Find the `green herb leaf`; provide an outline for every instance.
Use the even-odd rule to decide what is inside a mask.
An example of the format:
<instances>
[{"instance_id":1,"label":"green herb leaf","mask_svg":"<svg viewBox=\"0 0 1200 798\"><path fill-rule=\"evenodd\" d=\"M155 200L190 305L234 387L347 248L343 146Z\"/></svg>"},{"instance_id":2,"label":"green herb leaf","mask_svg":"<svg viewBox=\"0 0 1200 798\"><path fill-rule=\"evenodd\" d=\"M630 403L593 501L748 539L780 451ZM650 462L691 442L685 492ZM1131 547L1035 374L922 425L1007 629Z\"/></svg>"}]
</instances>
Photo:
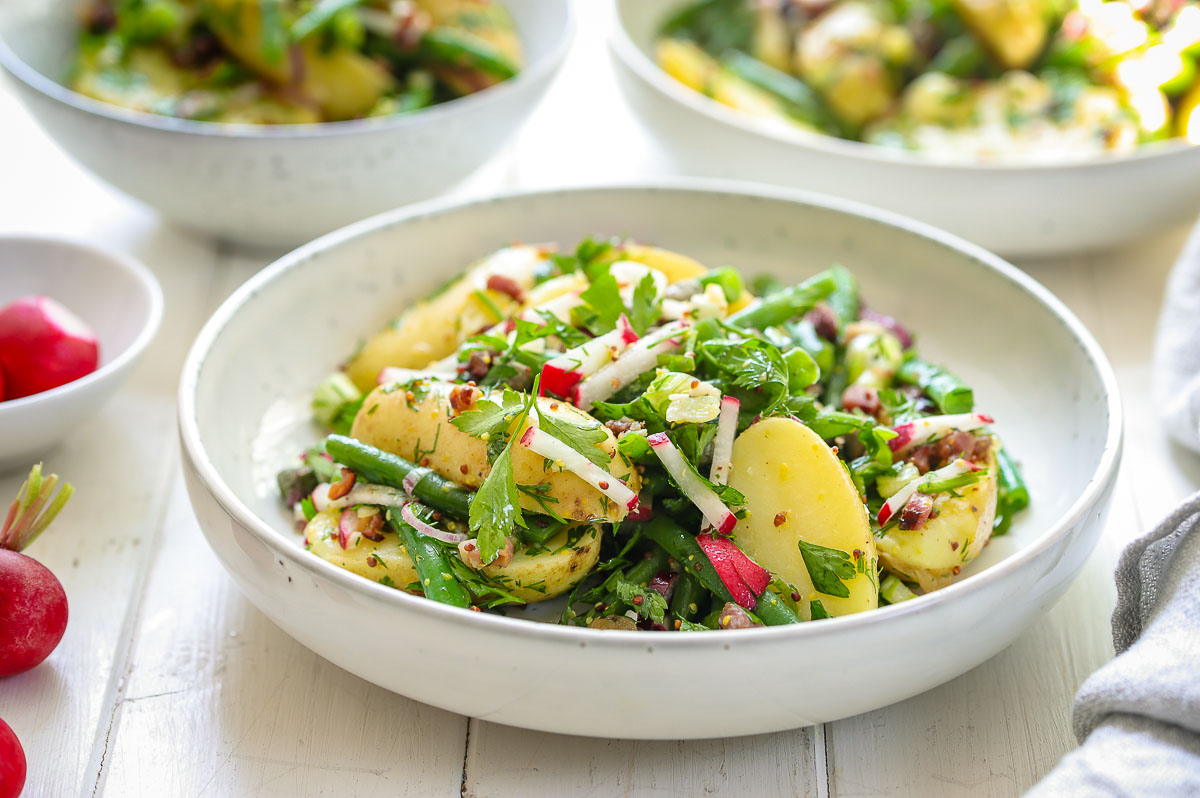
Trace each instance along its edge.
<instances>
[{"instance_id":1,"label":"green herb leaf","mask_svg":"<svg viewBox=\"0 0 1200 798\"><path fill-rule=\"evenodd\" d=\"M820 600L814 600L810 602L810 619L815 620L829 618L831 617L824 607Z\"/></svg>"},{"instance_id":2,"label":"green herb leaf","mask_svg":"<svg viewBox=\"0 0 1200 798\"><path fill-rule=\"evenodd\" d=\"M635 288L628 316L631 324L638 335L643 335L659 320L661 301L657 295L655 282L652 274L646 274Z\"/></svg>"},{"instance_id":3,"label":"green herb leaf","mask_svg":"<svg viewBox=\"0 0 1200 798\"><path fill-rule=\"evenodd\" d=\"M816 590L827 595L843 598L848 598L850 594L848 589L842 580L854 579L856 572L856 567L849 554L839 549L830 548L798 540L798 545L807 570Z\"/></svg>"},{"instance_id":4,"label":"green herb leaf","mask_svg":"<svg viewBox=\"0 0 1200 798\"><path fill-rule=\"evenodd\" d=\"M599 425L584 427L562 420L542 411L541 406L535 404L539 420L539 428L567 445L594 464L602 468L607 468L611 461L611 456L596 444L604 442L608 437Z\"/></svg>"},{"instance_id":5,"label":"green herb leaf","mask_svg":"<svg viewBox=\"0 0 1200 798\"><path fill-rule=\"evenodd\" d=\"M617 580L613 586L618 597L622 602L630 606L642 619L647 620L660 624L665 624L665 615L668 606L666 600L658 591L624 580Z\"/></svg>"},{"instance_id":6,"label":"green herb leaf","mask_svg":"<svg viewBox=\"0 0 1200 798\"><path fill-rule=\"evenodd\" d=\"M518 525L524 524L520 503L520 494L514 482L510 448L506 447L492 465L491 471L471 501L469 508L469 526L477 534L481 557L484 563L491 562Z\"/></svg>"},{"instance_id":7,"label":"green herb leaf","mask_svg":"<svg viewBox=\"0 0 1200 798\"><path fill-rule=\"evenodd\" d=\"M626 310L621 298L617 282L610 272L606 271L594 279L586 290L580 293L580 297L585 303L584 307L576 309L576 315L582 326L586 327L596 336L614 329L620 316Z\"/></svg>"},{"instance_id":8,"label":"green herb leaf","mask_svg":"<svg viewBox=\"0 0 1200 798\"><path fill-rule=\"evenodd\" d=\"M451 419L451 423L461 431L472 437L479 438L486 434L491 440L497 437L506 438L513 421L521 412L524 402L520 394L512 391L504 391L501 397L501 404L485 399L477 401L475 410L467 411Z\"/></svg>"},{"instance_id":9,"label":"green herb leaf","mask_svg":"<svg viewBox=\"0 0 1200 798\"><path fill-rule=\"evenodd\" d=\"M782 354L776 346L761 338L748 338L741 340L727 338L708 340L699 345L700 354L718 370L732 378L733 385L763 394L767 401L762 413L768 414L784 399L789 395L789 379L788 368Z\"/></svg>"}]
</instances>

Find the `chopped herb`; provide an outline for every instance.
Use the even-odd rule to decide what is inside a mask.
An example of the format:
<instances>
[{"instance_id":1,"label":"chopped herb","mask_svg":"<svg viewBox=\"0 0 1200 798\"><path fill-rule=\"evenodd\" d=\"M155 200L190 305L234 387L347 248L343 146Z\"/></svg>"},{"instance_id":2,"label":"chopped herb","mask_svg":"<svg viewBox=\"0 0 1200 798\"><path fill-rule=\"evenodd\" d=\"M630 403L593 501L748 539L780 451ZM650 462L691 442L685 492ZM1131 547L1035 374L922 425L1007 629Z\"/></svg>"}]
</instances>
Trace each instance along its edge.
<instances>
[{"instance_id":1,"label":"chopped herb","mask_svg":"<svg viewBox=\"0 0 1200 798\"><path fill-rule=\"evenodd\" d=\"M856 567L849 554L839 549L825 547L802 540L797 541L807 570L816 590L827 595L843 598L849 598L849 591L843 581L853 579L856 574Z\"/></svg>"},{"instance_id":2,"label":"chopped herb","mask_svg":"<svg viewBox=\"0 0 1200 798\"><path fill-rule=\"evenodd\" d=\"M613 588L621 602L628 605L643 619L659 624L665 624L665 615L668 606L665 598L656 590L641 586L629 581L620 579L615 581Z\"/></svg>"}]
</instances>

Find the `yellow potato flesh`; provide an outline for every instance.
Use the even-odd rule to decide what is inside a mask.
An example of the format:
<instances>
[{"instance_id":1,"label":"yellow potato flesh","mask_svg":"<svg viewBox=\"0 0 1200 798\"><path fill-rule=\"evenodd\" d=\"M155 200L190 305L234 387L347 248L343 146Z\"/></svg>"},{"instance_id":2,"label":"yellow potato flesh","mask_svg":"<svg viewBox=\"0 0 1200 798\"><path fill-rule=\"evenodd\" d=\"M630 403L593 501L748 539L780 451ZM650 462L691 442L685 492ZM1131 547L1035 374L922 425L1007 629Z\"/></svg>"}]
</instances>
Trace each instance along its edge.
<instances>
[{"instance_id":1,"label":"yellow potato flesh","mask_svg":"<svg viewBox=\"0 0 1200 798\"><path fill-rule=\"evenodd\" d=\"M863 502L843 466L823 440L800 422L785 418L767 418L751 426L735 440L729 484L745 495L749 516L739 521L734 533L736 541L755 561L796 588L803 598L799 603L802 613L808 618L810 600L819 600L829 615L844 615L871 609L878 606L877 557L876 548ZM849 593L847 599L816 592L797 543L801 541L846 552L855 561L855 550L864 564L863 572L843 581Z\"/></svg>"},{"instance_id":2,"label":"yellow potato flesh","mask_svg":"<svg viewBox=\"0 0 1200 798\"><path fill-rule=\"evenodd\" d=\"M953 0L952 4L965 24L1006 69L1025 69L1032 65L1044 48L1049 31L1047 17L1042 0Z\"/></svg>"},{"instance_id":3,"label":"yellow potato flesh","mask_svg":"<svg viewBox=\"0 0 1200 798\"><path fill-rule=\"evenodd\" d=\"M569 592L594 567L599 555L601 530L594 525L583 529L565 530L542 546L519 550L505 567L494 564L485 567L482 572L502 587L528 603L535 603ZM341 548L338 533L340 510L319 512L305 527L305 537L314 555L363 577L402 590L419 580L414 565L398 535L390 530L382 531L383 541L360 539L346 549ZM572 535L579 536L568 546Z\"/></svg>"},{"instance_id":4,"label":"yellow potato flesh","mask_svg":"<svg viewBox=\"0 0 1200 798\"><path fill-rule=\"evenodd\" d=\"M948 493L939 494L934 501L934 516L918 530L903 530L898 525L890 528L878 541L879 556L886 569L909 581L916 582L923 590L928 591L943 587L951 582L961 567L978 556L990 538L994 524L998 489L996 461L993 448L987 459L988 476L977 483L957 491L958 496Z\"/></svg>"},{"instance_id":5,"label":"yellow potato flesh","mask_svg":"<svg viewBox=\"0 0 1200 798\"><path fill-rule=\"evenodd\" d=\"M446 478L469 488L478 488L490 472L486 442L463 433L451 423L450 396L455 387L446 383L432 383L426 395L409 402L405 390L383 386L368 395L353 424L351 434L364 442L427 466ZM548 484L548 496L558 501L550 505L556 513L570 520L614 522L623 519L628 509L616 505L603 494L574 474L557 467L518 443L512 446L513 476L518 485ZM601 427L606 437L599 447L612 457L608 471L636 492L640 487L640 475L624 460L616 455L616 439L607 428ZM544 397L537 400L544 413L578 426L596 426L599 422L567 403ZM546 512L536 500L523 494L521 498L522 509L534 512ZM463 408L464 412L475 408L475 400Z\"/></svg>"},{"instance_id":6,"label":"yellow potato flesh","mask_svg":"<svg viewBox=\"0 0 1200 798\"><path fill-rule=\"evenodd\" d=\"M668 283L675 283L700 277L707 273L708 269L692 258L672 251L656 247L628 243L621 246L620 259L636 262L660 272L666 276Z\"/></svg>"},{"instance_id":7,"label":"yellow potato flesh","mask_svg":"<svg viewBox=\"0 0 1200 798\"><path fill-rule=\"evenodd\" d=\"M375 387L379 373L384 367L424 368L433 361L451 355L468 337L502 320L492 309L492 305L505 318L519 307L516 300L502 292L486 289L488 278L494 274L511 278L526 291L534 285L534 268L548 256L542 249L530 246L515 246L503 249L479 262L460 278L440 293L411 307L388 328L369 340L346 367L346 373L360 390L367 391Z\"/></svg>"}]
</instances>

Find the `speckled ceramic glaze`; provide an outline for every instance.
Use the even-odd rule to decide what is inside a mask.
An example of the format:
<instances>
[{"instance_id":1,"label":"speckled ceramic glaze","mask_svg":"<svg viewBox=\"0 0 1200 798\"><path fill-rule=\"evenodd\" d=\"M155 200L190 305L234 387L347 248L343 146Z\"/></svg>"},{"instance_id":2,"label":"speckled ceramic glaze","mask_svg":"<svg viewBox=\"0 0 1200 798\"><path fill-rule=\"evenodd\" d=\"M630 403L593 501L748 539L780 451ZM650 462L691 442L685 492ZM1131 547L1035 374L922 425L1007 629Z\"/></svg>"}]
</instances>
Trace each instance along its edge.
<instances>
[{"instance_id":1,"label":"speckled ceramic glaze","mask_svg":"<svg viewBox=\"0 0 1200 798\"><path fill-rule=\"evenodd\" d=\"M76 32L75 0L0 3L0 64L12 75L20 95L42 125L63 149L101 178L181 224L234 242L290 247L366 216L446 191L475 171L508 141L538 102L563 60L573 32L571 5L560 0L504 0L520 32L528 64L520 76L484 91L409 115L316 125L232 126L175 119L130 111L78 95L59 84L71 61Z\"/></svg>"},{"instance_id":2,"label":"speckled ceramic glaze","mask_svg":"<svg viewBox=\"0 0 1200 798\"><path fill-rule=\"evenodd\" d=\"M163 300L157 281L143 266L134 260L66 239L28 236L0 236L0 307L22 296L44 294L56 299L80 317L96 333L100 348L100 366L94 373L49 391L0 403L0 471L10 468L25 469L74 431L88 417L95 413L123 383L137 359L155 336L162 316Z\"/></svg>"},{"instance_id":3,"label":"speckled ceramic glaze","mask_svg":"<svg viewBox=\"0 0 1200 798\"><path fill-rule=\"evenodd\" d=\"M1108 502L1120 452L1121 420L1116 384L1099 346L1070 311L1032 279L993 255L930 228L863 207L799 193L693 182L673 186L593 188L517 195L460 205L432 204L377 217L325 237L277 261L238 290L203 328L182 374L179 415L188 488L201 526L215 552L251 601L304 645L365 679L430 704L493 721L546 731L628 738L696 738L769 732L857 714L917 694L967 671L1003 649L1064 591L1093 549ZM975 388L979 407L997 416L997 428L1024 463L1034 505L952 587L906 603L859 615L793 626L692 634L611 632L550 625L454 609L369 582L306 553L273 487L273 472L320 434L302 412L306 395L361 340L469 262L509 241L576 243L582 236L623 234L678 250L711 265L735 264L749 274L768 272L792 282L838 261L857 273L871 307L908 319L919 334L923 354L948 363Z\"/></svg>"},{"instance_id":4,"label":"speckled ceramic glaze","mask_svg":"<svg viewBox=\"0 0 1200 798\"><path fill-rule=\"evenodd\" d=\"M666 158L688 174L735 178L825 192L907 214L1008 255L1042 255L1108 247L1194 220L1200 207L1200 147L1176 141L1149 146L1133 154L1099 158L1068 165L996 166L947 164L901 151L769 125L690 90L658 68L652 57L654 37L666 15L683 0L613 0L615 20L610 32L610 47L621 87L640 118L659 137Z\"/></svg>"}]
</instances>

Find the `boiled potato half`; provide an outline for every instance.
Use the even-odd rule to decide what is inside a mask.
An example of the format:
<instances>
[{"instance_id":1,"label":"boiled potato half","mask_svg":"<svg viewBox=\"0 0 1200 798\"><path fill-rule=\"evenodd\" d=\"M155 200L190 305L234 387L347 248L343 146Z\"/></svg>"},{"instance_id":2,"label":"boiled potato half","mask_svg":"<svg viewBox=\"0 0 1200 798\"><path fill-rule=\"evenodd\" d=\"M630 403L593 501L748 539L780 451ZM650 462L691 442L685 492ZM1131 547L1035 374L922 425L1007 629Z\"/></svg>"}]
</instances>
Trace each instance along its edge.
<instances>
[{"instance_id":1,"label":"boiled potato half","mask_svg":"<svg viewBox=\"0 0 1200 798\"><path fill-rule=\"evenodd\" d=\"M926 592L949 584L965 564L977 557L990 538L994 524L998 487L994 442L986 463L989 472L983 480L956 492L939 494L934 501L934 515L921 529L905 531L895 524L878 541L879 556L886 569L909 581L915 582Z\"/></svg>"},{"instance_id":2,"label":"boiled potato half","mask_svg":"<svg viewBox=\"0 0 1200 798\"><path fill-rule=\"evenodd\" d=\"M499 585L528 603L535 603L561 595L573 589L595 565L599 555L601 531L597 526L589 525L584 529L565 530L540 547L519 550L506 566L488 565L481 571ZM333 509L319 513L306 525L305 534L312 553L325 560L368 579L402 589L419 580L411 559L397 534L389 530L383 531L384 541L373 541L363 538L346 550L341 547L338 536L340 510ZM569 546L570 535L577 535L577 539Z\"/></svg>"},{"instance_id":3,"label":"boiled potato half","mask_svg":"<svg viewBox=\"0 0 1200 798\"><path fill-rule=\"evenodd\" d=\"M375 387L379 373L384 367L424 368L434 361L451 355L467 338L500 321L495 310L507 317L519 307L519 303L506 293L488 288L489 278L496 274L512 280L525 292L533 287L536 266L548 257L546 252L535 246L514 246L505 248L485 258L439 293L412 306L387 328L368 341L346 367L347 374L360 390L367 391Z\"/></svg>"},{"instance_id":4,"label":"boiled potato half","mask_svg":"<svg viewBox=\"0 0 1200 798\"><path fill-rule=\"evenodd\" d=\"M486 443L461 431L452 424L451 393L459 391L459 413L474 409L481 393L464 386L434 382L427 385L428 390L410 402L403 387L383 386L368 395L352 426L352 436L369 444L409 459L427 458L427 465L444 477L472 489L480 487L490 471ZM548 465L545 459L517 443L511 448L514 480L523 485L549 484L548 497L557 500L552 506L555 512L570 520L613 522L621 520L627 512L574 474ZM567 403L544 397L538 400L542 412L577 426L593 427L599 425L592 417ZM599 446L613 457L608 469L614 477L621 479L635 492L640 489L640 475L621 458L615 456L617 439L603 426L606 438ZM532 497L522 494L521 508L533 512L545 512ZM536 423L536 414L531 413L530 423Z\"/></svg>"},{"instance_id":5,"label":"boiled potato half","mask_svg":"<svg viewBox=\"0 0 1200 798\"><path fill-rule=\"evenodd\" d=\"M757 422L735 439L729 484L744 494L749 514L736 525L734 539L755 561L796 588L801 595L800 611L808 619L811 601L818 600L829 615L846 615L878 607L877 552L863 501L840 461L820 437L797 420L775 417ZM835 566L844 576L836 577L848 595L841 597L818 591L802 553L800 542L817 546L816 557Z\"/></svg>"}]
</instances>

